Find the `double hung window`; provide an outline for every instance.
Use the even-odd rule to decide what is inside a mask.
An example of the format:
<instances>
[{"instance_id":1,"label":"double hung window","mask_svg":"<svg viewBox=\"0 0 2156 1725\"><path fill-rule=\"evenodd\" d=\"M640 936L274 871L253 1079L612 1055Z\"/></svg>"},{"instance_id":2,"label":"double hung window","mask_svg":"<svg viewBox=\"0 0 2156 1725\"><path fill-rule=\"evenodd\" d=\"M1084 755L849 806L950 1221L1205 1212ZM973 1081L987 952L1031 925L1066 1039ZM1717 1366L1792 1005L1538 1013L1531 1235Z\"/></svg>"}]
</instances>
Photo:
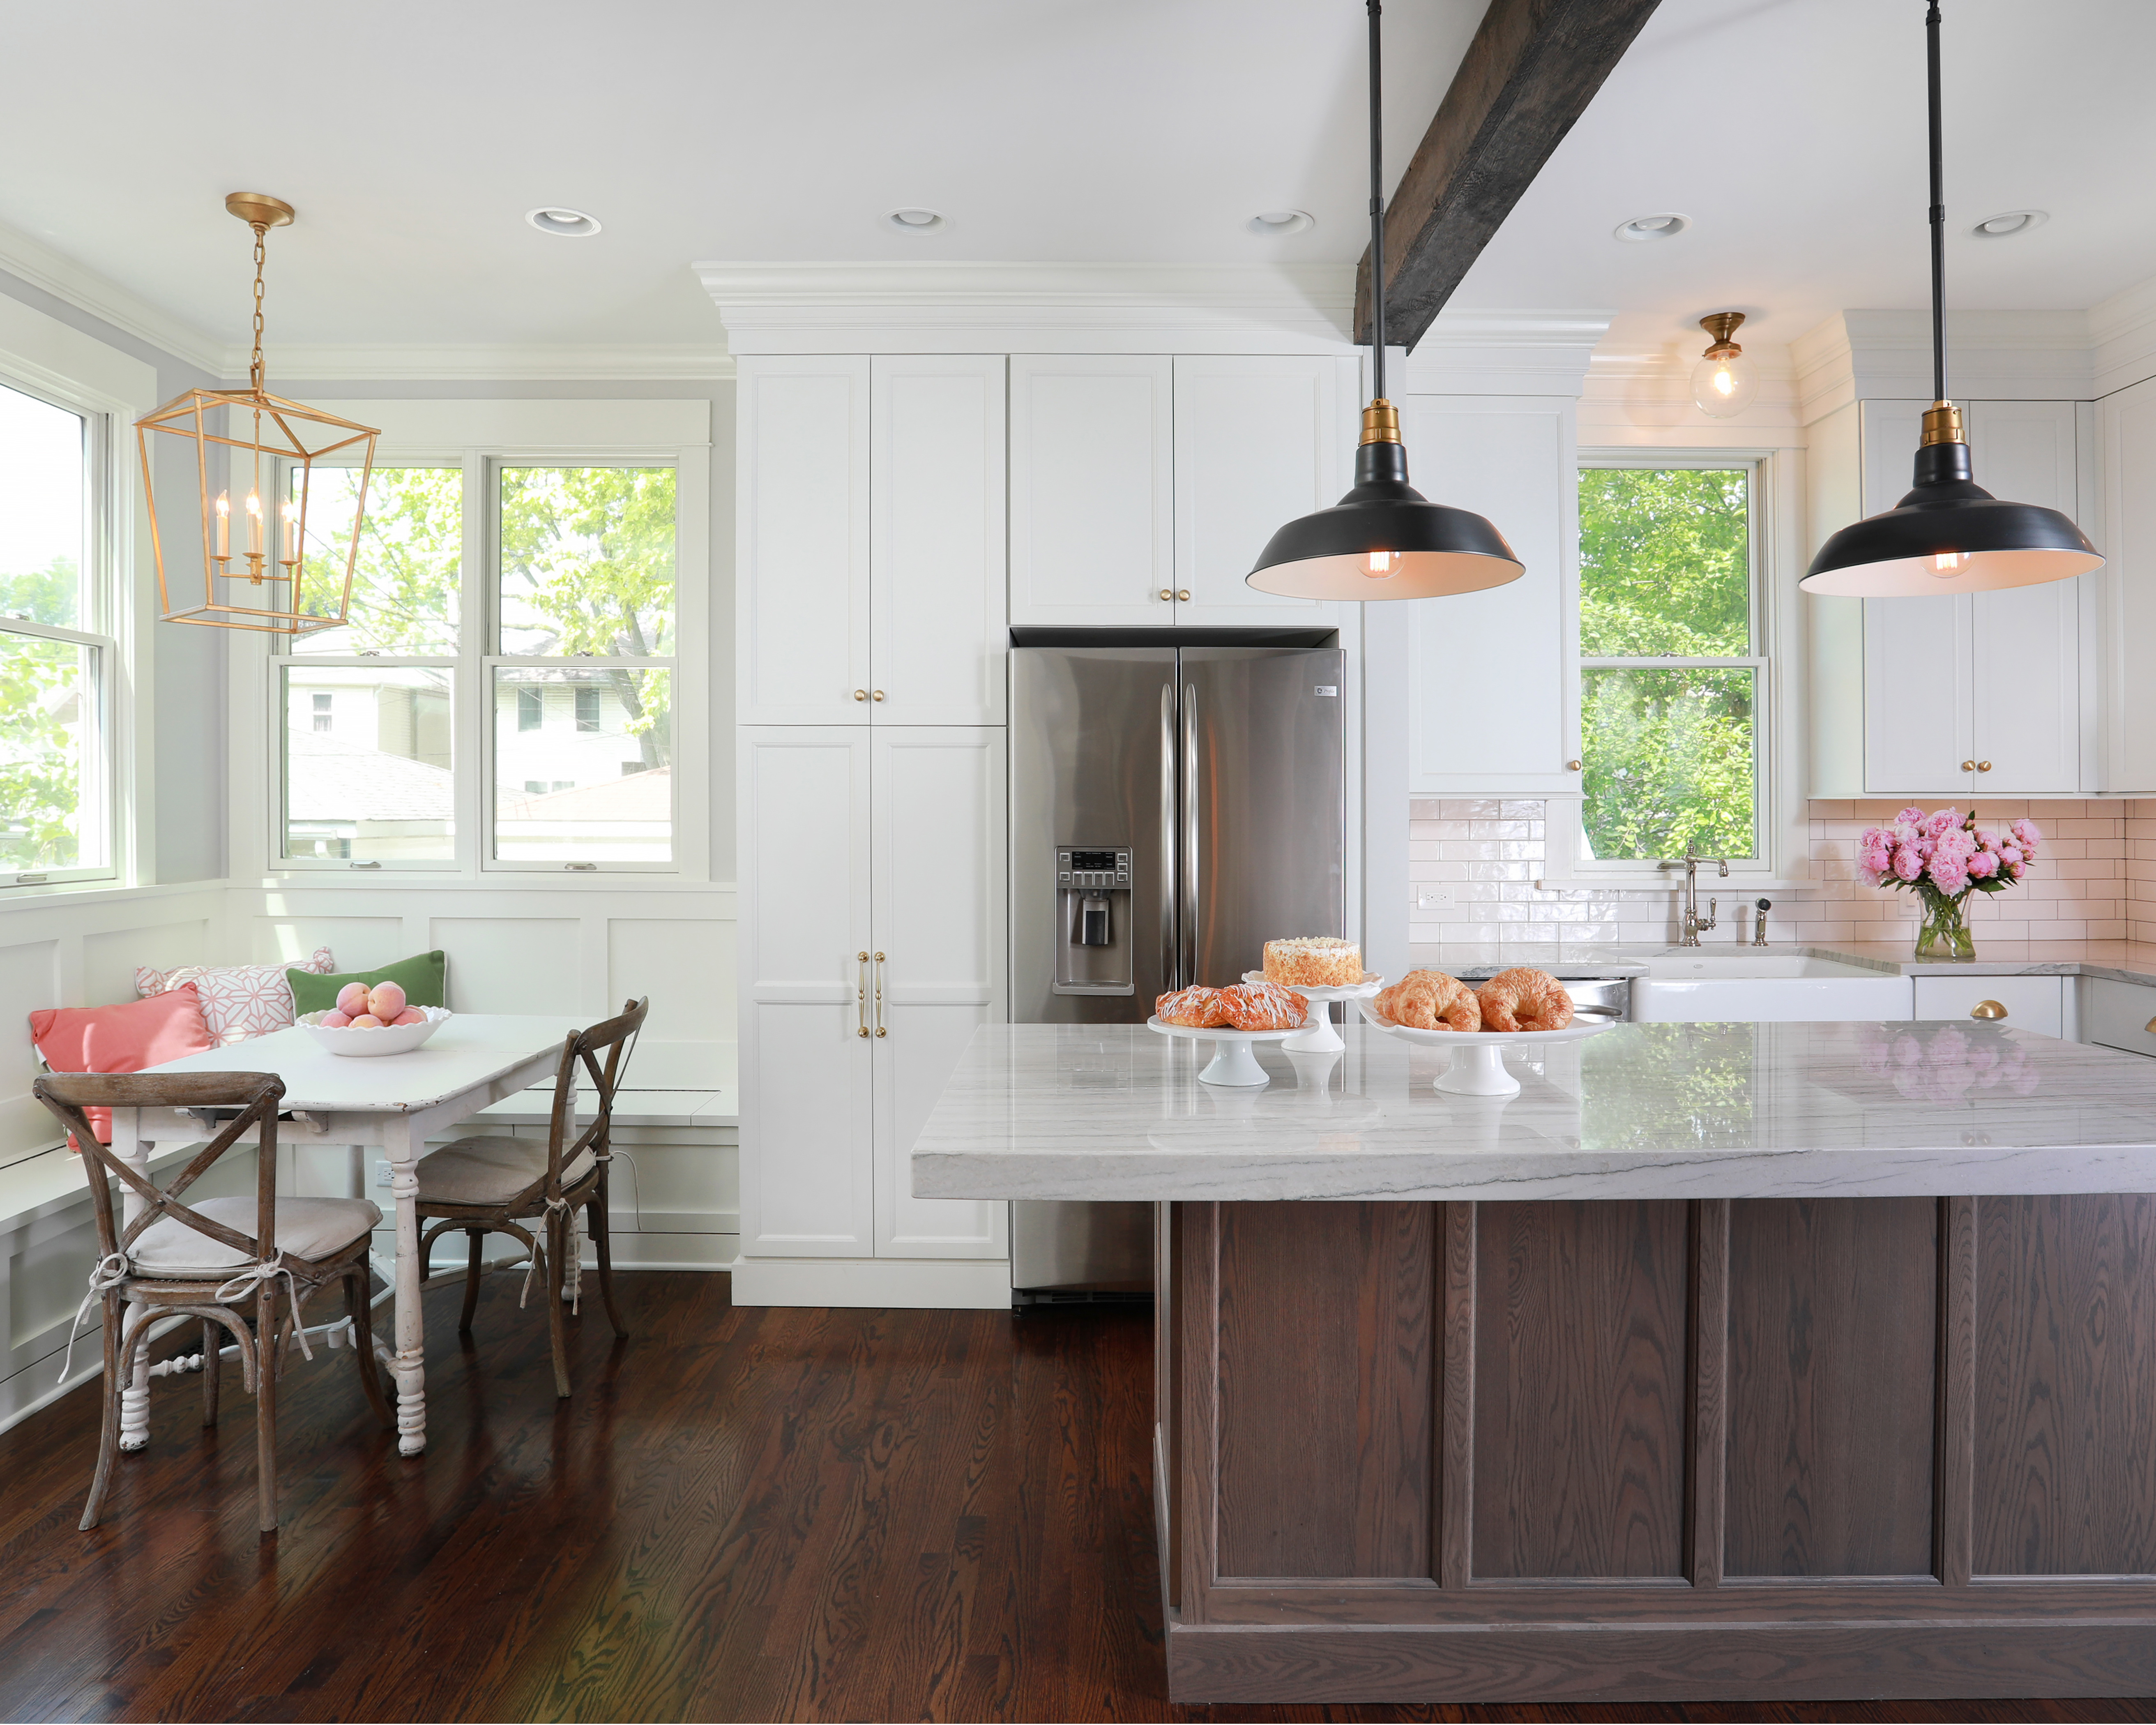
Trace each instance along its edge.
<instances>
[{"instance_id":1,"label":"double hung window","mask_svg":"<svg viewBox=\"0 0 2156 1725\"><path fill-rule=\"evenodd\" d=\"M104 509L105 415L81 411L0 384L0 887L116 874L112 704L119 657L111 624Z\"/></svg>"},{"instance_id":2,"label":"double hung window","mask_svg":"<svg viewBox=\"0 0 2156 1725\"><path fill-rule=\"evenodd\" d=\"M1755 516L1756 465L1588 466L1579 472L1579 660L1582 775L1579 864L1628 866L1687 854L1765 864L1766 720L1771 706Z\"/></svg>"},{"instance_id":3,"label":"double hung window","mask_svg":"<svg viewBox=\"0 0 2156 1725\"><path fill-rule=\"evenodd\" d=\"M368 488L346 623L299 639L274 663L282 716L281 856L286 865L414 867L668 869L675 860L672 701L675 664L675 469L657 465L532 465L473 456L457 465L377 468ZM316 471L307 521L323 579L341 568L356 500L357 474Z\"/></svg>"}]
</instances>

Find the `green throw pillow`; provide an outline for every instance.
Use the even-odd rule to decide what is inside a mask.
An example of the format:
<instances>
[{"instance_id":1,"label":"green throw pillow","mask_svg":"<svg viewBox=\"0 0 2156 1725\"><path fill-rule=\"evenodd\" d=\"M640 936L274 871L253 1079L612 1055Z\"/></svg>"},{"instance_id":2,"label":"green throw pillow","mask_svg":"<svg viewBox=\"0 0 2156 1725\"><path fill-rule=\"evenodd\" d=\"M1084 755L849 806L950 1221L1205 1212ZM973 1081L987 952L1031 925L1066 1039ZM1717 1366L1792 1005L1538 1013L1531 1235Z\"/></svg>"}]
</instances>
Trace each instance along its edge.
<instances>
[{"instance_id":1,"label":"green throw pillow","mask_svg":"<svg viewBox=\"0 0 2156 1725\"><path fill-rule=\"evenodd\" d=\"M295 969L285 972L292 991L295 1016L333 1008L341 988L355 981L372 986L385 982L395 982L404 990L409 1006L445 1006L446 958L444 951L437 949L369 972L324 975Z\"/></svg>"}]
</instances>

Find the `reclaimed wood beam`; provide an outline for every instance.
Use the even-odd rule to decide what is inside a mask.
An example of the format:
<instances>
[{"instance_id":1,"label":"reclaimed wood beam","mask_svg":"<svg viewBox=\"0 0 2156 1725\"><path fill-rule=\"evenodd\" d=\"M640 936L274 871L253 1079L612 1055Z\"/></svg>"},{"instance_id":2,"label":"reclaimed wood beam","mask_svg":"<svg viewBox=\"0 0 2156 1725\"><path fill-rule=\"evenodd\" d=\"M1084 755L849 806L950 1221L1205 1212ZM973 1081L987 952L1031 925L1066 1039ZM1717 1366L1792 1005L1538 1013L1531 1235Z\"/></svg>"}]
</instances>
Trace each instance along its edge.
<instances>
[{"instance_id":1,"label":"reclaimed wood beam","mask_svg":"<svg viewBox=\"0 0 2156 1725\"><path fill-rule=\"evenodd\" d=\"M1388 339L1411 350L1656 9L1660 0L1492 0L1420 145L1389 203L1385 226ZM1358 270L1356 323L1358 341L1369 341L1370 256L1366 247Z\"/></svg>"}]
</instances>

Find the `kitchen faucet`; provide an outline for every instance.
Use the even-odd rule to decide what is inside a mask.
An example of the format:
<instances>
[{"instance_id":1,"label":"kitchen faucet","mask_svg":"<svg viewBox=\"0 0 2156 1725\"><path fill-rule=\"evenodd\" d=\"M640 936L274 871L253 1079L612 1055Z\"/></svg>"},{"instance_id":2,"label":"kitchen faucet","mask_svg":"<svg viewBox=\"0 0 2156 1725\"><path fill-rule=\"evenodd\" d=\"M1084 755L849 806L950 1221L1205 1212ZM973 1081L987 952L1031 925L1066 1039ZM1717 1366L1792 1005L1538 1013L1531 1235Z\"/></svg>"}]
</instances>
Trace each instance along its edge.
<instances>
[{"instance_id":1,"label":"kitchen faucet","mask_svg":"<svg viewBox=\"0 0 2156 1725\"><path fill-rule=\"evenodd\" d=\"M1699 917L1697 906L1697 867L1701 861L1716 861L1721 877L1728 877L1728 865L1726 859L1702 858L1695 855L1689 845L1682 860L1661 860L1656 865L1659 870L1671 871L1681 868L1685 874L1684 891L1685 901L1679 946L1696 947L1700 945L1699 933L1715 928L1719 901L1711 897L1708 916L1703 921Z\"/></svg>"}]
</instances>

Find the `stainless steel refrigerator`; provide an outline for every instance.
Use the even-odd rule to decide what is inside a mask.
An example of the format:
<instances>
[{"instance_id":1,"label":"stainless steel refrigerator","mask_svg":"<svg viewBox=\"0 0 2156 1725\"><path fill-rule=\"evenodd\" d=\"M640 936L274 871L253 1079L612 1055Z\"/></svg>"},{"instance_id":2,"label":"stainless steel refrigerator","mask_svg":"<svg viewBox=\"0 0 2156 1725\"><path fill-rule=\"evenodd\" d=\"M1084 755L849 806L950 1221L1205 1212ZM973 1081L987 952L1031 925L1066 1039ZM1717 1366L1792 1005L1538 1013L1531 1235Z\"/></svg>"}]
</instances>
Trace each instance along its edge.
<instances>
[{"instance_id":1,"label":"stainless steel refrigerator","mask_svg":"<svg viewBox=\"0 0 2156 1725\"><path fill-rule=\"evenodd\" d=\"M1266 938L1345 933L1342 652L1335 647L1148 645L1016 648L1010 653L1011 1016L1014 1022L1142 1024L1161 992L1194 983L1230 984L1260 964ZM1013 1287L1032 1297L1097 1297L1150 1290L1154 1219L1150 1204L1014 1202L1011 1219ZM1081 1040L1065 1050L1071 1082L1111 1086L1129 1081L1104 1041L1090 1052Z\"/></svg>"}]
</instances>

